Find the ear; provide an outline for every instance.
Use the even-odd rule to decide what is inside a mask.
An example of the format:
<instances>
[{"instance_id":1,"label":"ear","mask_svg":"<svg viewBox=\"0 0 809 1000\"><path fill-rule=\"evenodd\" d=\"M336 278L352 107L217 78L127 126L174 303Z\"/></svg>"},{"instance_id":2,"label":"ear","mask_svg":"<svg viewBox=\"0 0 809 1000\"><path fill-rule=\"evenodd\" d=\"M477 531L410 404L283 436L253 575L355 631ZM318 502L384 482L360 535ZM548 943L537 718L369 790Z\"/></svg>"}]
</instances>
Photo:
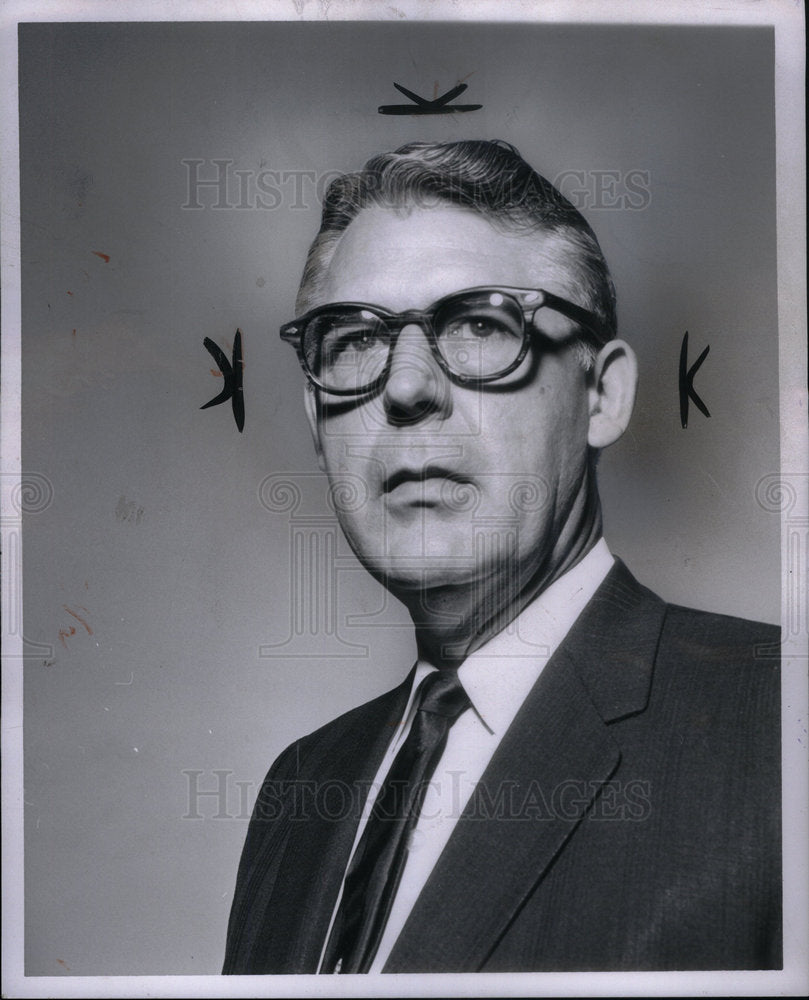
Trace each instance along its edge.
<instances>
[{"instance_id":1,"label":"ear","mask_svg":"<svg viewBox=\"0 0 809 1000\"><path fill-rule=\"evenodd\" d=\"M629 423L634 404L637 382L637 359L631 347L622 340L612 340L602 348L595 360L588 392L590 418L588 433L588 445L599 450L611 444L621 437Z\"/></svg>"},{"instance_id":2,"label":"ear","mask_svg":"<svg viewBox=\"0 0 809 1000\"><path fill-rule=\"evenodd\" d=\"M319 468L325 472L325 465L319 432L319 411L320 407L318 393L311 384L307 381L304 388L304 405L307 418L310 428Z\"/></svg>"}]
</instances>

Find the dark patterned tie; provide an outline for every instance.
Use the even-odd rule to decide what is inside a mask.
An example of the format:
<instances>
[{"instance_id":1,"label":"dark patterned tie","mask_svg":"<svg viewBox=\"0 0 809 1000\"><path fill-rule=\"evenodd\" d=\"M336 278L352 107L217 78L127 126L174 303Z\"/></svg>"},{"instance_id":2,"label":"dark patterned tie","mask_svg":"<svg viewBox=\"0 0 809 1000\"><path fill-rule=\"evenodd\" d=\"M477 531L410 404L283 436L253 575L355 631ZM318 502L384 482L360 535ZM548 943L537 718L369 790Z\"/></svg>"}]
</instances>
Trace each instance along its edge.
<instances>
[{"instance_id":1,"label":"dark patterned tie","mask_svg":"<svg viewBox=\"0 0 809 1000\"><path fill-rule=\"evenodd\" d=\"M428 783L442 754L450 727L470 703L455 670L432 671L422 682L418 692L419 705L409 734L396 756L379 794L346 874L343 894L324 956L321 972L363 973L368 971L378 948L407 857L409 839L419 814Z\"/></svg>"}]
</instances>

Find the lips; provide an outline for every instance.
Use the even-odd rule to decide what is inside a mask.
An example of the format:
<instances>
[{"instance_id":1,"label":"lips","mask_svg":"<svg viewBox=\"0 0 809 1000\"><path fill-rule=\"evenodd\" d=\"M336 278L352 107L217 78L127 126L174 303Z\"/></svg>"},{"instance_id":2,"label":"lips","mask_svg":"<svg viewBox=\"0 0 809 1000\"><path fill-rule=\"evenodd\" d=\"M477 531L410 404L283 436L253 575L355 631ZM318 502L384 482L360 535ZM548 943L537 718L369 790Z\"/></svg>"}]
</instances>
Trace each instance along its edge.
<instances>
[{"instance_id":1,"label":"lips","mask_svg":"<svg viewBox=\"0 0 809 1000\"><path fill-rule=\"evenodd\" d=\"M408 468L400 468L384 479L382 486L382 493L391 493L400 486L410 483L425 483L432 479L446 480L463 484L469 484L473 481L467 476L462 475L455 471L438 465L430 465L416 469Z\"/></svg>"}]
</instances>

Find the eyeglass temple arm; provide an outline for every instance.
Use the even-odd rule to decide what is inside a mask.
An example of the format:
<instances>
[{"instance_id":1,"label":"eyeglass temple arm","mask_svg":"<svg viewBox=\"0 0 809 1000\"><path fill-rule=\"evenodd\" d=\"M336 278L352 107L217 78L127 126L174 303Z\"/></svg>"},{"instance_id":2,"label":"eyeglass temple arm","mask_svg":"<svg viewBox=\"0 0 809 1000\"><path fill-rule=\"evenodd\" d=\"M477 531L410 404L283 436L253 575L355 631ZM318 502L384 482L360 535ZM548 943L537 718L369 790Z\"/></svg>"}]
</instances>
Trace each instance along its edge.
<instances>
[{"instance_id":1,"label":"eyeglass temple arm","mask_svg":"<svg viewBox=\"0 0 809 1000\"><path fill-rule=\"evenodd\" d=\"M543 304L568 317L584 328L585 330L600 347L606 344L609 338L604 333L602 324L596 314L547 291L543 291Z\"/></svg>"}]
</instances>

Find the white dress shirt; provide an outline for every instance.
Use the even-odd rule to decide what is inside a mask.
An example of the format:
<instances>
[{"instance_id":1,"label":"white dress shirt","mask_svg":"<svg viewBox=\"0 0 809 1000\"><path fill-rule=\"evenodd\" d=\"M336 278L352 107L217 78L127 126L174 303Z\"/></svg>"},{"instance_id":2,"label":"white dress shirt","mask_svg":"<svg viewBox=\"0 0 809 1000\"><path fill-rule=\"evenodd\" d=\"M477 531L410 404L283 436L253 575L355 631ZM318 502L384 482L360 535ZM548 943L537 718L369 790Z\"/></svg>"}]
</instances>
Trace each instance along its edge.
<instances>
[{"instance_id":1,"label":"white dress shirt","mask_svg":"<svg viewBox=\"0 0 809 1000\"><path fill-rule=\"evenodd\" d=\"M380 972L459 818L504 735L544 667L613 565L613 558L603 537L579 563L549 586L503 630L470 655L458 669L458 676L471 702L471 708L463 713L450 729L444 752L430 781L411 840L408 856L380 945L369 971ZM419 659L402 722L388 748L372 784L357 831L352 854L361 838L377 795L397 753L408 734L415 714L415 694L422 679L436 667ZM332 924L342 896L342 887L332 917Z\"/></svg>"}]
</instances>

